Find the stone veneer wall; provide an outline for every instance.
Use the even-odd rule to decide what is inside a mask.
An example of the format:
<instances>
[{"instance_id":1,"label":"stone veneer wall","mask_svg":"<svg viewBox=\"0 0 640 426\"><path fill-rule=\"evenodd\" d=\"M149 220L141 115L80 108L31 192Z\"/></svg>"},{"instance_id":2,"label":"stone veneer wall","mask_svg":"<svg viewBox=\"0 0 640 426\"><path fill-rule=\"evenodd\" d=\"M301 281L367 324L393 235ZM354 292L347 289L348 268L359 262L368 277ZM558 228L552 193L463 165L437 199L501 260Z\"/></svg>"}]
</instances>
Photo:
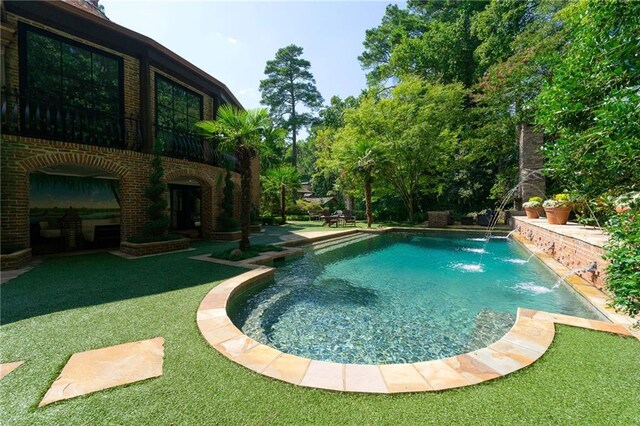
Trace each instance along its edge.
<instances>
[{"instance_id":1,"label":"stone veneer wall","mask_svg":"<svg viewBox=\"0 0 640 426\"><path fill-rule=\"evenodd\" d=\"M593 272L580 272L578 275L601 290L605 285L605 269L608 263L603 257L605 251L603 248L569 236L563 235L527 222L515 216L513 219L514 226L514 230L524 237L532 242L539 248L570 269L575 269L585 267L593 262L597 262L597 271Z\"/></svg>"},{"instance_id":2,"label":"stone veneer wall","mask_svg":"<svg viewBox=\"0 0 640 426\"><path fill-rule=\"evenodd\" d=\"M134 244L126 242L121 242L120 249L123 253L134 256L143 256L157 254L172 251L185 250L189 248L189 239L181 239L177 240L173 240L156 242L139 244Z\"/></svg>"},{"instance_id":3,"label":"stone veneer wall","mask_svg":"<svg viewBox=\"0 0 640 426\"><path fill-rule=\"evenodd\" d=\"M6 270L19 268L25 265L31 258L32 253L30 247L13 253L4 255L0 255L0 270Z\"/></svg>"}]
</instances>

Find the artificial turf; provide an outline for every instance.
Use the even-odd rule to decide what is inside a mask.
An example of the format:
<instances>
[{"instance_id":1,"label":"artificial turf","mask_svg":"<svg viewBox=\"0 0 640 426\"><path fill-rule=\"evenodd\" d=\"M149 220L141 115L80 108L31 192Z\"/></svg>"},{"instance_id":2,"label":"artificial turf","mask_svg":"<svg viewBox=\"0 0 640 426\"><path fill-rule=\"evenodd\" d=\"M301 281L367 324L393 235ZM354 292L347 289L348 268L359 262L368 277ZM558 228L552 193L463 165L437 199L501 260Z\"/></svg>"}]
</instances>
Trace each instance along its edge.
<instances>
[{"instance_id":1,"label":"artificial turf","mask_svg":"<svg viewBox=\"0 0 640 426\"><path fill-rule=\"evenodd\" d=\"M435 393L388 395L345 394L297 387L255 374L220 355L201 337L195 322L196 309L207 292L221 281L243 271L237 268L193 260L187 257L213 252L214 243L195 243L196 250L134 260L127 260L105 253L51 259L0 287L0 362L26 360L25 364L0 381L1 424L265 424L622 424L640 424L640 342L635 339L558 325L555 340L547 353L530 367L500 379L466 388ZM38 403L72 353L159 336L165 339L164 373L162 377L100 392L38 408Z\"/></svg>"}]
</instances>

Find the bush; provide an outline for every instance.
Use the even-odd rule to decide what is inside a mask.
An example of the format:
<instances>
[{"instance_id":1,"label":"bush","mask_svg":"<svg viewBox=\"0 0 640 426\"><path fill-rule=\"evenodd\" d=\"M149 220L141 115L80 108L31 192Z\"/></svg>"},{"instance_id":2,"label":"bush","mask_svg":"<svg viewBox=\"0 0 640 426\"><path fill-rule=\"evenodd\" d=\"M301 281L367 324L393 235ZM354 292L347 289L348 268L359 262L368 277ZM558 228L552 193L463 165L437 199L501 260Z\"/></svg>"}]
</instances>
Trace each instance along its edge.
<instances>
[{"instance_id":1,"label":"bush","mask_svg":"<svg viewBox=\"0 0 640 426\"><path fill-rule=\"evenodd\" d=\"M300 210L305 212L314 211L321 211L323 210L322 206L318 203L305 201L305 200L300 199L296 201L296 205Z\"/></svg>"},{"instance_id":2,"label":"bush","mask_svg":"<svg viewBox=\"0 0 640 426\"><path fill-rule=\"evenodd\" d=\"M287 220L296 221L309 221L310 219L309 215L307 214L296 214L292 215L287 215Z\"/></svg>"},{"instance_id":3,"label":"bush","mask_svg":"<svg viewBox=\"0 0 640 426\"><path fill-rule=\"evenodd\" d=\"M610 218L606 229L610 236L609 243L605 248L608 253L604 256L610 262L606 269L607 273L606 281L607 287L614 295L611 306L634 317L640 313L640 209L635 208Z\"/></svg>"},{"instance_id":4,"label":"bush","mask_svg":"<svg viewBox=\"0 0 640 426\"><path fill-rule=\"evenodd\" d=\"M217 221L219 221L218 225L220 229L226 232L238 231L240 227L238 220L234 216L234 207L233 202L234 184L231 177L231 173L228 169L225 176L225 185L223 190L222 209L222 213Z\"/></svg>"},{"instance_id":5,"label":"bush","mask_svg":"<svg viewBox=\"0 0 640 426\"><path fill-rule=\"evenodd\" d=\"M218 251L212 253L210 257L234 261L243 260L258 256L261 253L265 252L274 251L279 252L284 250L282 247L273 245L253 245L248 249L239 253L237 248L231 248Z\"/></svg>"},{"instance_id":6,"label":"bush","mask_svg":"<svg viewBox=\"0 0 640 426\"><path fill-rule=\"evenodd\" d=\"M162 180L164 173L161 156L163 151L163 143L159 140L155 142L154 151L154 156L152 160L152 167L153 171L149 177L149 185L145 193L151 204L147 207L147 214L149 219L143 226L142 232L144 237L157 237L165 234L169 227L170 219L167 213L168 203L165 194L167 191L167 185Z\"/></svg>"},{"instance_id":7,"label":"bush","mask_svg":"<svg viewBox=\"0 0 640 426\"><path fill-rule=\"evenodd\" d=\"M308 210L301 206L296 204L297 205L291 205L287 206L286 210L286 214L289 215L308 215Z\"/></svg>"}]
</instances>

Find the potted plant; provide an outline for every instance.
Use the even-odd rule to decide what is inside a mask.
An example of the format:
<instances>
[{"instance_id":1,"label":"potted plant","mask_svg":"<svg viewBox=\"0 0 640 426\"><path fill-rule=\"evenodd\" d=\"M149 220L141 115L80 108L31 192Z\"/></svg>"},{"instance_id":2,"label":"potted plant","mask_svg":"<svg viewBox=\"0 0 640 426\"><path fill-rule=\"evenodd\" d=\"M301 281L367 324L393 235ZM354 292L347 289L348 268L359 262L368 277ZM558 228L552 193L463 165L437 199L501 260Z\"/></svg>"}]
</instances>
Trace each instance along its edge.
<instances>
[{"instance_id":1,"label":"potted plant","mask_svg":"<svg viewBox=\"0 0 640 426\"><path fill-rule=\"evenodd\" d=\"M528 202L522 203L525 210L527 217L531 219L535 219L539 218L542 208L542 198L538 197L531 197Z\"/></svg>"},{"instance_id":2,"label":"potted plant","mask_svg":"<svg viewBox=\"0 0 640 426\"><path fill-rule=\"evenodd\" d=\"M544 210L549 224L563 225L567 223L569 215L572 209L573 204L568 194L557 194L551 199L545 200L543 204Z\"/></svg>"}]
</instances>

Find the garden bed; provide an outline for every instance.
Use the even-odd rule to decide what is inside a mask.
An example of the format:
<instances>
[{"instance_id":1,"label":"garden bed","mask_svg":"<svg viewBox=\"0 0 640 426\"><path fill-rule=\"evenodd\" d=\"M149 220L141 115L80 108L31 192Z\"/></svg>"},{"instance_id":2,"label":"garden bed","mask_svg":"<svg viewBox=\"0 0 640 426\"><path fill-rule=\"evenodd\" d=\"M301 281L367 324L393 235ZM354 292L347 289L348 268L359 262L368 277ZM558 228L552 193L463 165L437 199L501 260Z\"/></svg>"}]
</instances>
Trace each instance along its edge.
<instances>
[{"instance_id":1,"label":"garden bed","mask_svg":"<svg viewBox=\"0 0 640 426\"><path fill-rule=\"evenodd\" d=\"M143 256L168 252L188 249L190 240L186 238L181 238L162 241L139 243L127 242L122 242L120 246L120 250L127 255L136 256Z\"/></svg>"},{"instance_id":2,"label":"garden bed","mask_svg":"<svg viewBox=\"0 0 640 426\"><path fill-rule=\"evenodd\" d=\"M224 232L213 232L211 235L211 240L216 241L235 241L240 240L242 236L242 233L239 229L238 231Z\"/></svg>"},{"instance_id":3,"label":"garden bed","mask_svg":"<svg viewBox=\"0 0 640 426\"><path fill-rule=\"evenodd\" d=\"M4 270L17 269L23 266L28 263L32 256L32 248L27 248L25 249L19 250L12 253L0 255L0 269L4 271Z\"/></svg>"}]
</instances>

